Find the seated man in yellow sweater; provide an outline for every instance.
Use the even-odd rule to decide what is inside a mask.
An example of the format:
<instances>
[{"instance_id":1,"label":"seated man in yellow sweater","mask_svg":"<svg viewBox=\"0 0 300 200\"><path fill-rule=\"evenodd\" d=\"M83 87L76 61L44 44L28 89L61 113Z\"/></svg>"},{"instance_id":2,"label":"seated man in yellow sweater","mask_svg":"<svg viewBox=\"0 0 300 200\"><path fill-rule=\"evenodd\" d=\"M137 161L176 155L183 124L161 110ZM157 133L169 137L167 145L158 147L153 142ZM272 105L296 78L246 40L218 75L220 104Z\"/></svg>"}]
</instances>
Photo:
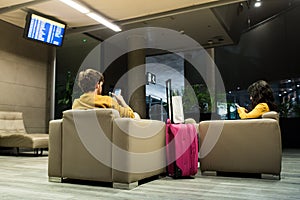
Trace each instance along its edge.
<instances>
[{"instance_id":1,"label":"seated man in yellow sweater","mask_svg":"<svg viewBox=\"0 0 300 200\"><path fill-rule=\"evenodd\" d=\"M135 118L135 115L133 111L126 103L121 95L115 95L113 92L112 94L115 98L114 100L111 96L102 95L102 86L104 82L104 76L99 72L93 69L87 69L79 73L78 80L78 84L81 89L84 93L79 98L74 100L72 107L72 109L81 109L104 108L111 108L116 109L119 113L121 117Z\"/></svg>"},{"instance_id":2,"label":"seated man in yellow sweater","mask_svg":"<svg viewBox=\"0 0 300 200\"><path fill-rule=\"evenodd\" d=\"M260 80L250 85L248 89L248 92L250 96L250 101L251 99L253 109L249 112L246 108L238 106L237 110L239 115L241 119L255 118L259 118L265 113L271 111L277 111L277 107L274 101L275 101L272 89L271 88L267 82L263 80Z\"/></svg>"}]
</instances>

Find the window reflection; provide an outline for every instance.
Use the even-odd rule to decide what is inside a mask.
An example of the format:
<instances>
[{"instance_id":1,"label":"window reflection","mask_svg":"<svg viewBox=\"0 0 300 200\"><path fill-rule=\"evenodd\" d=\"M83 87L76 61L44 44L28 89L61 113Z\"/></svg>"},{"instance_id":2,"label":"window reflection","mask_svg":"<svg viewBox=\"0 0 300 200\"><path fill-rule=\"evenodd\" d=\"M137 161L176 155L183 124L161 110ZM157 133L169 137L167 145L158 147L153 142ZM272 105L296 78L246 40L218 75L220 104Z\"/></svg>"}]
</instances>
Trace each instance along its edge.
<instances>
[{"instance_id":1,"label":"window reflection","mask_svg":"<svg viewBox=\"0 0 300 200\"><path fill-rule=\"evenodd\" d=\"M270 84L274 93L275 101L277 103L280 115L280 117L291 118L300 117L300 78L291 78L293 79L288 79L271 82ZM239 119L236 108L235 109L234 102L246 108L250 108L251 102L249 98L249 94L247 93L247 89L241 90L236 89L238 90L234 91L227 91L227 103L223 102L217 102L217 112L221 117L223 119Z\"/></svg>"}]
</instances>

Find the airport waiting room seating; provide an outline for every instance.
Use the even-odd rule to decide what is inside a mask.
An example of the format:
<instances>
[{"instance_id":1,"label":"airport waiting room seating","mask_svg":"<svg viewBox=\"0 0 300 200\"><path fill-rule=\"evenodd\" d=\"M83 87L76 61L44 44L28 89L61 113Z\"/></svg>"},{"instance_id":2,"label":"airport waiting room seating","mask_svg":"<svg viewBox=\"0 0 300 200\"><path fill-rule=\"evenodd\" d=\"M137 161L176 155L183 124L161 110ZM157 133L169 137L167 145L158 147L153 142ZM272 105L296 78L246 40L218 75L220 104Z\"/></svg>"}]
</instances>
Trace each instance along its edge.
<instances>
[{"instance_id":1,"label":"airport waiting room seating","mask_svg":"<svg viewBox=\"0 0 300 200\"><path fill-rule=\"evenodd\" d=\"M16 148L18 156L20 148L33 149L36 155L43 155L43 150L48 148L49 135L46 133L27 133L24 125L23 116L23 112L0 111L0 147L11 148Z\"/></svg>"},{"instance_id":2,"label":"airport waiting room seating","mask_svg":"<svg viewBox=\"0 0 300 200\"><path fill-rule=\"evenodd\" d=\"M158 176L165 173L165 123L161 121L144 119L121 118L116 110L112 109L98 108L99 109L79 110L70 110L64 111L62 119L58 119L50 121L49 128L49 154L48 171L49 181L56 182L63 182L69 180L102 182L111 184L115 188L131 189L137 186L141 180Z\"/></svg>"},{"instance_id":3,"label":"airport waiting room seating","mask_svg":"<svg viewBox=\"0 0 300 200\"><path fill-rule=\"evenodd\" d=\"M202 174L218 174L218 172L241 173L248 173L261 174L262 177L280 179L282 154L281 137L281 133L279 125L279 114L273 111L264 114L261 119L249 119L227 120L219 120L201 121L199 125L200 142L200 167Z\"/></svg>"}]
</instances>

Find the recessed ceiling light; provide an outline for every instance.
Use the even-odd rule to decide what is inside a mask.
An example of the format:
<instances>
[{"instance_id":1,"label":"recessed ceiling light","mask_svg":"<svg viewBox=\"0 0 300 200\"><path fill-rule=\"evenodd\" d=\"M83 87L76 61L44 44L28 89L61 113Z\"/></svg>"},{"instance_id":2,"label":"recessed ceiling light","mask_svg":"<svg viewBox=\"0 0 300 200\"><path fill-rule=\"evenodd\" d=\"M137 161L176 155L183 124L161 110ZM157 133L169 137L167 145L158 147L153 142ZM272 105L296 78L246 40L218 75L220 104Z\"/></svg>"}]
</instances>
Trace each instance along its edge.
<instances>
[{"instance_id":1,"label":"recessed ceiling light","mask_svg":"<svg viewBox=\"0 0 300 200\"><path fill-rule=\"evenodd\" d=\"M210 45L213 44L213 40L208 40L208 42L206 42Z\"/></svg>"},{"instance_id":2,"label":"recessed ceiling light","mask_svg":"<svg viewBox=\"0 0 300 200\"><path fill-rule=\"evenodd\" d=\"M91 12L86 15L93 19L104 25L113 30L116 32L117 32L121 31L120 27L115 24L112 23L100 15L96 13Z\"/></svg>"},{"instance_id":3,"label":"recessed ceiling light","mask_svg":"<svg viewBox=\"0 0 300 200\"><path fill-rule=\"evenodd\" d=\"M255 2L254 7L260 7L261 6L261 2Z\"/></svg>"},{"instance_id":4,"label":"recessed ceiling light","mask_svg":"<svg viewBox=\"0 0 300 200\"><path fill-rule=\"evenodd\" d=\"M80 12L85 14L90 12L91 11L87 8L74 1L70 0L59 0L62 2L75 9L79 11Z\"/></svg>"},{"instance_id":5,"label":"recessed ceiling light","mask_svg":"<svg viewBox=\"0 0 300 200\"><path fill-rule=\"evenodd\" d=\"M102 16L98 13L92 11L83 5L80 4L73 0L60 0L60 1L77 10L82 13L86 14L89 17L100 23L117 32L121 31L120 27L113 23L109 21L109 20Z\"/></svg>"}]
</instances>

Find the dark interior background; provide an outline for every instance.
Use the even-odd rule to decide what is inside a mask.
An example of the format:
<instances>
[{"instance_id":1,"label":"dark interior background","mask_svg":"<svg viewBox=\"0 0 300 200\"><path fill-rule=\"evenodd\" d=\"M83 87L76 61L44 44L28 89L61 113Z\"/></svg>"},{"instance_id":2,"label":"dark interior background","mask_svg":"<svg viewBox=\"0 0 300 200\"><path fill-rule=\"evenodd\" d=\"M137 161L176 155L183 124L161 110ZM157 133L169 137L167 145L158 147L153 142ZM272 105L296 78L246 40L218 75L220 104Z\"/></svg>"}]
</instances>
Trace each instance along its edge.
<instances>
[{"instance_id":1,"label":"dark interior background","mask_svg":"<svg viewBox=\"0 0 300 200\"><path fill-rule=\"evenodd\" d=\"M299 58L300 34L300 6L288 10L271 19L264 22L242 34L239 42L235 45L221 47L215 48L215 61L221 73L227 90L235 90L238 86L241 89L245 89L253 82L259 79L265 79L270 82L274 82L280 80L300 77L300 62Z\"/></svg>"}]
</instances>

